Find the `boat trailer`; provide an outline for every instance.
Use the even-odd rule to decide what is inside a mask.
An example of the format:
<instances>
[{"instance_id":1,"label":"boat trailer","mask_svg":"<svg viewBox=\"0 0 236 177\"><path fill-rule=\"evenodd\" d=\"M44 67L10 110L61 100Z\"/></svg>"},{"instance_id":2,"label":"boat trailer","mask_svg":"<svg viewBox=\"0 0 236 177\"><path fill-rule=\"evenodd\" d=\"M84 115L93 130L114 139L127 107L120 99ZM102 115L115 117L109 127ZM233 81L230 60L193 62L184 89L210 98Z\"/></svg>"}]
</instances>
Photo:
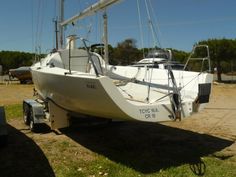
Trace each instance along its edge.
<instances>
[{"instance_id":1,"label":"boat trailer","mask_svg":"<svg viewBox=\"0 0 236 177\"><path fill-rule=\"evenodd\" d=\"M69 117L70 119L69 112L57 105L52 101L51 100L43 101L39 99L26 99L24 100L23 101L23 120L25 124L29 126L31 131L34 132L38 132L40 129L41 125L46 123L52 130L56 130L62 128L69 127L70 123L69 122ZM57 118L60 117L60 119Z\"/></svg>"}]
</instances>

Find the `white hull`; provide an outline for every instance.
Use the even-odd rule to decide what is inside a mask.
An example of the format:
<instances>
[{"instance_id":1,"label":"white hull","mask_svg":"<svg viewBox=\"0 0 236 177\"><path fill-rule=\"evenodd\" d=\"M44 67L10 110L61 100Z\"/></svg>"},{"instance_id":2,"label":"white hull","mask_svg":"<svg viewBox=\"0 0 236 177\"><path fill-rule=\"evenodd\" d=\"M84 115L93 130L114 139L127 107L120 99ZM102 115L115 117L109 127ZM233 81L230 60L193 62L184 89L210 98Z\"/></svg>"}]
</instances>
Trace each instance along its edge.
<instances>
[{"instance_id":1,"label":"white hull","mask_svg":"<svg viewBox=\"0 0 236 177\"><path fill-rule=\"evenodd\" d=\"M113 84L111 79L105 76L97 78L94 76L90 77L82 76L66 76L62 74L52 74L47 72L33 71L34 79L36 88L39 92L39 94L45 98L53 100L57 104L67 110L73 112L85 114L95 116L108 118L113 119L131 120L150 121L162 121L167 119L166 115L171 115L170 110L171 110L170 103L164 107L162 104L148 104L137 102L136 105L130 101L126 100ZM41 82L36 83L39 79Z\"/></svg>"},{"instance_id":2,"label":"white hull","mask_svg":"<svg viewBox=\"0 0 236 177\"><path fill-rule=\"evenodd\" d=\"M128 120L133 120L153 122L172 120L176 117L173 108L173 104L171 101L170 96L166 96L173 86L168 81L167 74L167 70L153 69L153 75L151 80L145 80L148 74L147 69L143 68L139 69L134 67L128 67L117 66L116 70L112 71L112 67L108 73L112 77L104 76L97 77L91 69L90 73L76 71L72 71L71 74L65 74L69 70L58 67L50 67L46 64L42 62L31 67L31 70L35 87L39 94L44 99L49 99L61 107L69 112L80 113L88 115L102 117L111 119ZM181 91L181 113L182 117L187 117L193 113L193 103L198 95L198 83L211 83L212 75L203 73L201 74L192 72L180 71L175 71L176 80L180 87L189 82L192 83L187 85ZM128 79L132 78L136 75L137 82L129 82L123 85L116 86L111 78L125 78ZM148 88L147 83L151 81L150 93L149 97L147 93ZM147 97L150 99L147 101Z\"/></svg>"}]
</instances>

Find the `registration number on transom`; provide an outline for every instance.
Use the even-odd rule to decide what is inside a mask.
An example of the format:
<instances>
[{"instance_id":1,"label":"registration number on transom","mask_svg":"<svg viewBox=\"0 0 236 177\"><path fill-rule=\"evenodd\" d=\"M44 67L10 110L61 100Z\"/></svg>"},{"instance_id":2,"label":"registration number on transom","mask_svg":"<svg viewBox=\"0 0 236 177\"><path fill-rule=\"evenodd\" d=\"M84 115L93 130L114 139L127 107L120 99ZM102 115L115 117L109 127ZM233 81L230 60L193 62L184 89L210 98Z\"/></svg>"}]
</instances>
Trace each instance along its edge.
<instances>
[{"instance_id":1,"label":"registration number on transom","mask_svg":"<svg viewBox=\"0 0 236 177\"><path fill-rule=\"evenodd\" d=\"M156 113L160 111L156 108L146 108L144 109L139 109L139 113L147 119L154 118L156 118Z\"/></svg>"}]
</instances>

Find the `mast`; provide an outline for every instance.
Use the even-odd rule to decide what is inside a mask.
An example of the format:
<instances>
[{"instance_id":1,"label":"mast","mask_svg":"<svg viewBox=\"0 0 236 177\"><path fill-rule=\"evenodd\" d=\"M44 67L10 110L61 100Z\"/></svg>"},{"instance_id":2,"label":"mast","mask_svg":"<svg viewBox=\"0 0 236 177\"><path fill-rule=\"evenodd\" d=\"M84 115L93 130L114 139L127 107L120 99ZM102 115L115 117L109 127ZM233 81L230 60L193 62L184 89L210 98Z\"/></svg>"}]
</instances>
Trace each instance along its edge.
<instances>
[{"instance_id":1,"label":"mast","mask_svg":"<svg viewBox=\"0 0 236 177\"><path fill-rule=\"evenodd\" d=\"M59 0L59 23L62 23L64 20L64 0ZM59 47L60 49L63 48L64 42L64 27L61 25L59 25Z\"/></svg>"},{"instance_id":2,"label":"mast","mask_svg":"<svg viewBox=\"0 0 236 177\"><path fill-rule=\"evenodd\" d=\"M108 22L107 17L107 15L106 10L103 15L104 34L103 38L104 46L105 46L104 49L104 59L106 64L109 64L109 55L108 51L109 53L108 48L108 29L107 20Z\"/></svg>"},{"instance_id":3,"label":"mast","mask_svg":"<svg viewBox=\"0 0 236 177\"><path fill-rule=\"evenodd\" d=\"M58 51L58 31L59 33L58 28L58 23L57 19L54 19L55 31L55 38L56 42L55 40L56 44L56 48Z\"/></svg>"}]
</instances>

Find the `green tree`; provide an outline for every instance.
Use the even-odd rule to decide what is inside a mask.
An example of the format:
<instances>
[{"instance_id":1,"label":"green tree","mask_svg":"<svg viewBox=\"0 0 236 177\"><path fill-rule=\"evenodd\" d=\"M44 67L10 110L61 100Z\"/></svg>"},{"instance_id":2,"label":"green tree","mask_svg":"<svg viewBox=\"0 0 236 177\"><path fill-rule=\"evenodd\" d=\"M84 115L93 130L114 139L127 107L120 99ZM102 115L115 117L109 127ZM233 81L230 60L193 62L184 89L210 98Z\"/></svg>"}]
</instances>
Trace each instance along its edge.
<instances>
[{"instance_id":1,"label":"green tree","mask_svg":"<svg viewBox=\"0 0 236 177\"><path fill-rule=\"evenodd\" d=\"M114 51L113 56L115 61L122 65L129 65L133 63L133 62L141 59L142 57L142 53L137 49L136 44L136 40L132 39L127 39L120 43L118 43L118 44Z\"/></svg>"},{"instance_id":2,"label":"green tree","mask_svg":"<svg viewBox=\"0 0 236 177\"><path fill-rule=\"evenodd\" d=\"M30 53L21 52L15 51L1 51L0 54L0 65L4 66L3 67L3 72L6 73L7 73L9 69L21 67L19 66L28 66L32 65L34 56L34 54Z\"/></svg>"},{"instance_id":3,"label":"green tree","mask_svg":"<svg viewBox=\"0 0 236 177\"><path fill-rule=\"evenodd\" d=\"M223 71L227 72L228 69L226 64L224 63L228 63L231 61L236 59L236 40L234 39L226 39L222 38L224 39L210 39L198 42L200 43L198 44L206 44L209 46L211 61L212 59L212 66L213 68L217 68L217 75L218 81L222 81L221 75Z\"/></svg>"},{"instance_id":4,"label":"green tree","mask_svg":"<svg viewBox=\"0 0 236 177\"><path fill-rule=\"evenodd\" d=\"M187 52L174 49L169 49L172 51L173 59L180 62L181 63L185 63L186 62L189 55L189 53Z\"/></svg>"}]
</instances>

